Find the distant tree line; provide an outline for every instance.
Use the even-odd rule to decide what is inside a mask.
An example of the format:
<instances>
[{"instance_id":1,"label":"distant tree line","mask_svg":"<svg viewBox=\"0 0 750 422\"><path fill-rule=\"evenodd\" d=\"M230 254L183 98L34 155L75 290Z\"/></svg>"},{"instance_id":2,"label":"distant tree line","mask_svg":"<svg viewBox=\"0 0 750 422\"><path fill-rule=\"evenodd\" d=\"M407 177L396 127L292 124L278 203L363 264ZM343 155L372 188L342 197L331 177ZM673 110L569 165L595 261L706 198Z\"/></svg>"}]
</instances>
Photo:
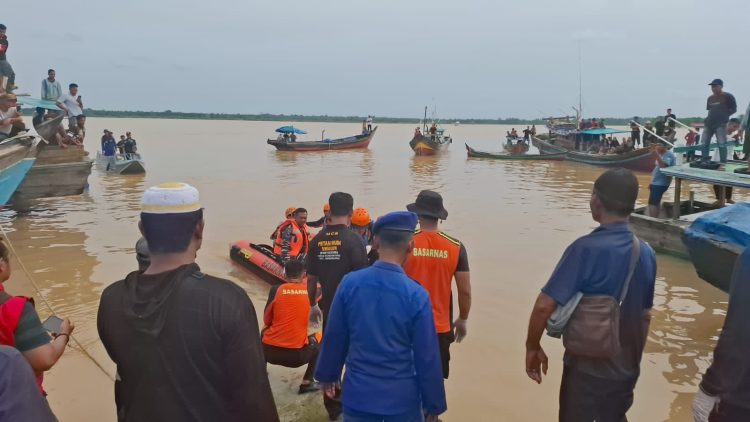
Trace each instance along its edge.
<instances>
[{"instance_id":1,"label":"distant tree line","mask_svg":"<svg viewBox=\"0 0 750 422\"><path fill-rule=\"evenodd\" d=\"M161 112L149 111L128 111L85 109L84 113L89 117L134 118L177 119L208 120L233 120L256 121L301 122L318 122L361 123L367 116L345 116L282 114L263 113L259 114L244 114L177 112L166 110ZM541 126L545 123L544 119L500 118L494 119L456 118L438 119L442 124L450 124L457 122L464 124L526 125L536 124ZM400 118L375 116L376 123L397 123L420 124L422 118ZM617 118L603 117L605 124L619 126L628 125L632 118ZM680 122L689 123L702 122L704 118L698 117L681 118ZM654 121L657 117L639 117L640 122ZM24 109L23 112L28 115L33 114L33 109Z\"/></svg>"}]
</instances>

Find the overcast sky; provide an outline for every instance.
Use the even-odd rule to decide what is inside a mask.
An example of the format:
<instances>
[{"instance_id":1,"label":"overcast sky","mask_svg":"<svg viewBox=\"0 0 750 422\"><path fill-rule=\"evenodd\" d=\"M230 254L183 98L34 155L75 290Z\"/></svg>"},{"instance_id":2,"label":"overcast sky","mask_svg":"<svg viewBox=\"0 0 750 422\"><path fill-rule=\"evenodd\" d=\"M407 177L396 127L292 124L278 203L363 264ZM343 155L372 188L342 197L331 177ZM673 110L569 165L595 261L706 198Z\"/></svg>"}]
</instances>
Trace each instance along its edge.
<instances>
[{"instance_id":1,"label":"overcast sky","mask_svg":"<svg viewBox=\"0 0 750 422\"><path fill-rule=\"evenodd\" d=\"M532 117L569 112L578 101L578 42L582 47L584 109L587 117L657 115L670 105L678 116L703 115L711 78L724 78L726 90L735 95L743 111L750 99L750 57L748 53L750 0L379 0L375 1L339 0L217 0L196 2L189 0L70 0L54 2L14 1L11 7L3 7L1 20L9 29L9 60L16 70L20 90L39 96L39 85L49 67L57 69L59 81L79 83L85 106L98 109L298 114L363 115L419 117L425 105L436 106L439 117Z\"/></svg>"}]
</instances>

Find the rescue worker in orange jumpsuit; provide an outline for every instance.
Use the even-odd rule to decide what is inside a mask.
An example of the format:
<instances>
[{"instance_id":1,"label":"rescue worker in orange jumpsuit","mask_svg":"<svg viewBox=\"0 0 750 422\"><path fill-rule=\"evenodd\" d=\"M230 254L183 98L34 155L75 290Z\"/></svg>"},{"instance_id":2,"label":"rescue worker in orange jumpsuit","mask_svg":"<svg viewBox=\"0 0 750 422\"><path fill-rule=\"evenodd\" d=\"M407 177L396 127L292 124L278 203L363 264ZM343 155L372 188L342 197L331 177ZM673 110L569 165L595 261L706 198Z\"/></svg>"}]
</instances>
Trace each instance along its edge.
<instances>
[{"instance_id":1,"label":"rescue worker in orange jumpsuit","mask_svg":"<svg viewBox=\"0 0 750 422\"><path fill-rule=\"evenodd\" d=\"M264 313L264 327L262 335L264 354L267 363L293 368L297 368L303 365L308 365L297 393L303 394L320 390L313 378L319 351L319 343L322 337L321 330L309 330L308 326L310 307L307 282L304 272L304 265L301 261L291 260L285 264L285 275L288 282L271 288ZM317 301L321 299L321 290L318 285L317 294Z\"/></svg>"},{"instance_id":2,"label":"rescue worker in orange jumpsuit","mask_svg":"<svg viewBox=\"0 0 750 422\"><path fill-rule=\"evenodd\" d=\"M469 265L466 249L460 241L438 230L438 221L447 219L448 213L443 204L443 197L438 193L424 189L418 196L415 202L406 206L408 210L418 215L420 228L414 235L414 248L403 267L406 274L421 284L428 292L431 300L438 338L444 378L449 377L450 344L455 341L460 343L467 335L467 325L471 304L471 291ZM455 277L458 293L459 316L454 321L453 314L452 281Z\"/></svg>"},{"instance_id":3,"label":"rescue worker in orange jumpsuit","mask_svg":"<svg viewBox=\"0 0 750 422\"><path fill-rule=\"evenodd\" d=\"M292 219L288 219L279 227L277 236L274 245L274 253L279 256L282 264L286 264L290 259L303 260L308 251L309 239L309 235L306 224L307 216L307 210L303 208L297 208L292 215Z\"/></svg>"},{"instance_id":4,"label":"rescue worker in orange jumpsuit","mask_svg":"<svg viewBox=\"0 0 750 422\"><path fill-rule=\"evenodd\" d=\"M281 226L288 220L293 218L293 214L297 207L288 207L285 211L284 216L284 220L280 223L279 223L270 237L270 241L275 241L278 235L278 231Z\"/></svg>"}]
</instances>

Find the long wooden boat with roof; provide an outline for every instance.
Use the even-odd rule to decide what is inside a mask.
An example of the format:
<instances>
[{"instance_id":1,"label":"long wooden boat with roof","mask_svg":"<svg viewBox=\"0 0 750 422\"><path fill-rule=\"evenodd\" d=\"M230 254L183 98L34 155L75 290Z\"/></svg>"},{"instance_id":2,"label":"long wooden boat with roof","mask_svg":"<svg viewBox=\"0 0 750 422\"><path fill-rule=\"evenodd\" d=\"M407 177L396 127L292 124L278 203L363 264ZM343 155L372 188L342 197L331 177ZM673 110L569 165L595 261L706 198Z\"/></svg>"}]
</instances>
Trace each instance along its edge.
<instances>
[{"instance_id":1,"label":"long wooden boat with roof","mask_svg":"<svg viewBox=\"0 0 750 422\"><path fill-rule=\"evenodd\" d=\"M535 160L550 161L560 161L565 159L567 154L566 152L562 152L547 154L544 153L540 154L529 154L495 153L477 150L474 149L467 144L465 144L467 151L468 157L496 159L503 160L514 160L531 161Z\"/></svg>"},{"instance_id":2,"label":"long wooden boat with roof","mask_svg":"<svg viewBox=\"0 0 750 422\"><path fill-rule=\"evenodd\" d=\"M567 160L592 165L606 167L621 167L640 172L652 172L655 166L655 160L649 149L638 149L623 153L599 154L581 152L558 144L556 139L555 143L536 137L532 137L532 143L543 153L553 153L565 151Z\"/></svg>"},{"instance_id":3,"label":"long wooden boat with roof","mask_svg":"<svg viewBox=\"0 0 750 422\"><path fill-rule=\"evenodd\" d=\"M267 143L277 148L277 150L306 152L319 151L359 149L364 149L368 147L377 130L377 126L367 133L338 139L324 139L320 141L312 141L292 142L281 139L268 139Z\"/></svg>"}]
</instances>

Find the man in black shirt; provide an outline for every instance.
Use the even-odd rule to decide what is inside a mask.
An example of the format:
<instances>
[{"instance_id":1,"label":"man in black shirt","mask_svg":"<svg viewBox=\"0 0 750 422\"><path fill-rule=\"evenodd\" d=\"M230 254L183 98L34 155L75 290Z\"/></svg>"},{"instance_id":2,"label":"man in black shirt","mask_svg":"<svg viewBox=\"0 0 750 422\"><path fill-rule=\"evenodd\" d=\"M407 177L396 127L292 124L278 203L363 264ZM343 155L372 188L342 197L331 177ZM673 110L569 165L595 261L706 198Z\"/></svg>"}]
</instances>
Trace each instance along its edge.
<instances>
[{"instance_id":1,"label":"man in black shirt","mask_svg":"<svg viewBox=\"0 0 750 422\"><path fill-rule=\"evenodd\" d=\"M676 115L672 113L672 110L673 109L669 108L666 110L666 114L664 118L664 121L667 126L673 129L675 129L676 125Z\"/></svg>"},{"instance_id":2,"label":"man in black shirt","mask_svg":"<svg viewBox=\"0 0 750 422\"><path fill-rule=\"evenodd\" d=\"M144 193L140 227L150 249L150 264L144 272L135 272L106 288L102 294L97 321L98 333L108 354L117 366L117 380L115 384L115 399L119 421L155 422L160 421L279 421L266 372L256 315L253 305L244 290L232 282L203 274L194 260L202 242L204 223L197 189L185 184L175 183L152 187Z\"/></svg>"},{"instance_id":3,"label":"man in black shirt","mask_svg":"<svg viewBox=\"0 0 750 422\"><path fill-rule=\"evenodd\" d=\"M308 292L311 307L310 314L310 321L312 325L319 325L322 319L324 327L336 291L343 277L350 272L366 267L368 262L365 246L356 233L349 229L353 212L353 198L349 193L336 192L331 194L329 199L330 213L330 219L327 225L310 241L307 262ZM324 404L331 420L335 420L342 412L339 389L336 400L324 395ZM319 283L322 288L322 296L319 307L316 301L316 287Z\"/></svg>"},{"instance_id":4,"label":"man in black shirt","mask_svg":"<svg viewBox=\"0 0 750 422\"><path fill-rule=\"evenodd\" d=\"M4 76L8 78L6 87L5 88L6 92L12 92L15 88L15 74L13 68L7 60L7 56L6 55L9 45L6 34L7 27L0 23L0 82Z\"/></svg>"}]
</instances>

